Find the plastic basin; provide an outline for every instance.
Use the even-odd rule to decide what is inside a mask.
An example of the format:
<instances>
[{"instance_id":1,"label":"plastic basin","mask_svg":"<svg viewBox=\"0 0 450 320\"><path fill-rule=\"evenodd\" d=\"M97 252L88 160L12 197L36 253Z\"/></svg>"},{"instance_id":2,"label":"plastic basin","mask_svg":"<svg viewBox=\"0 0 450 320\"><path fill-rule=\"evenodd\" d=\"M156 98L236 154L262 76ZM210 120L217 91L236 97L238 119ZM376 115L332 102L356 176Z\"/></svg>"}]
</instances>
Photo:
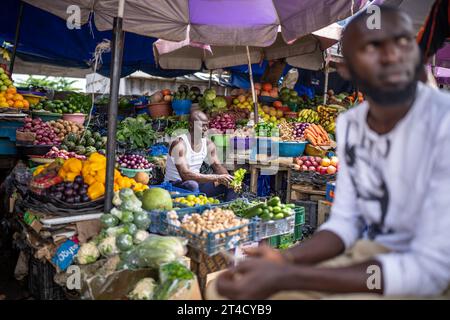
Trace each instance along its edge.
<instances>
[{"instance_id":1,"label":"plastic basin","mask_svg":"<svg viewBox=\"0 0 450 320\"><path fill-rule=\"evenodd\" d=\"M178 115L185 115L190 113L192 102L191 100L173 100L172 103L172 108L175 114Z\"/></svg>"},{"instance_id":2,"label":"plastic basin","mask_svg":"<svg viewBox=\"0 0 450 320\"><path fill-rule=\"evenodd\" d=\"M142 172L150 173L152 171L151 167L150 169L136 169L122 168L123 167L119 168L120 172L124 175L131 178L134 178L137 173Z\"/></svg>"},{"instance_id":3,"label":"plastic basin","mask_svg":"<svg viewBox=\"0 0 450 320\"><path fill-rule=\"evenodd\" d=\"M282 157L295 157L302 156L305 150L305 148L308 143L309 142L279 142L279 156Z\"/></svg>"},{"instance_id":4,"label":"plastic basin","mask_svg":"<svg viewBox=\"0 0 450 320\"><path fill-rule=\"evenodd\" d=\"M149 113L152 118L166 117L171 115L172 113L172 109L169 103L167 102L160 102L162 103L157 103L149 104L148 109Z\"/></svg>"},{"instance_id":5,"label":"plastic basin","mask_svg":"<svg viewBox=\"0 0 450 320\"><path fill-rule=\"evenodd\" d=\"M78 124L83 125L85 121L86 115L81 113L75 113L73 114L63 114L63 120L70 121Z\"/></svg>"}]
</instances>

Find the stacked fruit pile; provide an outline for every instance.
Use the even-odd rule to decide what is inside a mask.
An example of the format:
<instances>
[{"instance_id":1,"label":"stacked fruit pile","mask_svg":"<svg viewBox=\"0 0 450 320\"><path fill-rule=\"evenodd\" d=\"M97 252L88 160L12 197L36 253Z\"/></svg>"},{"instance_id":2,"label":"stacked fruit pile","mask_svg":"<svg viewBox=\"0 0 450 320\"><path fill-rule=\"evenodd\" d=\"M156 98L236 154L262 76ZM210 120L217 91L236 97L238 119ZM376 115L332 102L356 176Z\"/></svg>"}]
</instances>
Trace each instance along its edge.
<instances>
[{"instance_id":1,"label":"stacked fruit pile","mask_svg":"<svg viewBox=\"0 0 450 320\"><path fill-rule=\"evenodd\" d=\"M78 134L72 132L67 134L59 149L71 151L75 152L80 155L89 155L98 151L103 154L107 154L105 150L107 139L106 137L102 137L100 133L96 132L92 133L90 130L86 130L82 133L78 132Z\"/></svg>"},{"instance_id":2,"label":"stacked fruit pile","mask_svg":"<svg viewBox=\"0 0 450 320\"><path fill-rule=\"evenodd\" d=\"M30 133L34 134L35 138L34 145L60 145L60 140L57 135L53 129L49 124L44 122L39 118L32 119L28 117L24 119L24 126L18 129L19 132Z\"/></svg>"},{"instance_id":3,"label":"stacked fruit pile","mask_svg":"<svg viewBox=\"0 0 450 320\"><path fill-rule=\"evenodd\" d=\"M53 113L66 114L81 113L82 111L82 107L78 105L73 104L68 100L63 101L59 100L45 100L33 107L34 110L39 111L44 110Z\"/></svg>"},{"instance_id":4,"label":"stacked fruit pile","mask_svg":"<svg viewBox=\"0 0 450 320\"><path fill-rule=\"evenodd\" d=\"M320 119L319 114L315 111L311 109L302 109L304 110L300 111L298 119L298 122L302 122L318 124Z\"/></svg>"},{"instance_id":5,"label":"stacked fruit pile","mask_svg":"<svg viewBox=\"0 0 450 320\"><path fill-rule=\"evenodd\" d=\"M186 197L179 197L174 199L174 202L180 203L190 207L201 205L212 204L216 204L220 203L220 201L211 197L209 198L203 195L196 196L194 195L189 195Z\"/></svg>"},{"instance_id":6,"label":"stacked fruit pile","mask_svg":"<svg viewBox=\"0 0 450 320\"><path fill-rule=\"evenodd\" d=\"M294 214L293 208L295 208L295 204L282 204L279 197L274 197L267 201L268 202L261 203L246 209L239 213L240 216L247 219L250 219L254 217L258 217L265 221L274 220L278 220L286 218Z\"/></svg>"},{"instance_id":7,"label":"stacked fruit pile","mask_svg":"<svg viewBox=\"0 0 450 320\"><path fill-rule=\"evenodd\" d=\"M335 129L335 121L339 112L339 108L329 105L331 106L325 106L321 105L317 107L317 111L319 115L320 119L319 122L322 127L329 133L333 133L334 135Z\"/></svg>"},{"instance_id":8,"label":"stacked fruit pile","mask_svg":"<svg viewBox=\"0 0 450 320\"><path fill-rule=\"evenodd\" d=\"M308 156L303 156L298 158L293 161L295 162L294 169L305 172L309 171L312 172L316 172L323 175L326 174L334 174L338 171L339 167L339 162L337 157L325 158L316 157Z\"/></svg>"},{"instance_id":9,"label":"stacked fruit pile","mask_svg":"<svg viewBox=\"0 0 450 320\"><path fill-rule=\"evenodd\" d=\"M2 90L0 90L0 108L10 108L25 109L29 109L29 102L26 100L24 98L21 94L18 94L16 88L11 85L7 89L5 85L1 85ZM2 75L7 77L8 76L4 73L0 73L0 80ZM0 70L4 70L1 68L0 66Z\"/></svg>"},{"instance_id":10,"label":"stacked fruit pile","mask_svg":"<svg viewBox=\"0 0 450 320\"><path fill-rule=\"evenodd\" d=\"M286 120L283 118L284 114L282 110L278 110L274 107L264 106L260 109L259 113L260 117L265 121L263 122L271 122L275 124L279 124L281 121Z\"/></svg>"}]
</instances>

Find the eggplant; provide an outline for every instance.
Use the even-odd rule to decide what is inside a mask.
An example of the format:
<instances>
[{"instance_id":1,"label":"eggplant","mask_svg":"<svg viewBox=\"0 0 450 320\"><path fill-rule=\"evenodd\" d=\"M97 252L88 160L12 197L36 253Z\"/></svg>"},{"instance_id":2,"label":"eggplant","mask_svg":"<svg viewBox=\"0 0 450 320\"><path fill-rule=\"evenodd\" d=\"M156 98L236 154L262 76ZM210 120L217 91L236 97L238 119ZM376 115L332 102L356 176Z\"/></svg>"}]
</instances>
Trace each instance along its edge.
<instances>
[{"instance_id":1,"label":"eggplant","mask_svg":"<svg viewBox=\"0 0 450 320\"><path fill-rule=\"evenodd\" d=\"M88 189L89 187L89 185L85 183L82 185L82 188Z\"/></svg>"},{"instance_id":2,"label":"eggplant","mask_svg":"<svg viewBox=\"0 0 450 320\"><path fill-rule=\"evenodd\" d=\"M75 195L74 198L74 203L80 203L81 202L81 198L80 195Z\"/></svg>"},{"instance_id":3,"label":"eggplant","mask_svg":"<svg viewBox=\"0 0 450 320\"><path fill-rule=\"evenodd\" d=\"M84 202L89 202L90 200L90 199L87 194L85 194L81 196L81 201Z\"/></svg>"},{"instance_id":4,"label":"eggplant","mask_svg":"<svg viewBox=\"0 0 450 320\"><path fill-rule=\"evenodd\" d=\"M80 188L80 184L76 183L74 183L72 187L74 189L72 190L78 191Z\"/></svg>"},{"instance_id":5,"label":"eggplant","mask_svg":"<svg viewBox=\"0 0 450 320\"><path fill-rule=\"evenodd\" d=\"M81 187L78 191L78 194L82 196L82 195L86 195L88 190L88 188Z\"/></svg>"},{"instance_id":6,"label":"eggplant","mask_svg":"<svg viewBox=\"0 0 450 320\"><path fill-rule=\"evenodd\" d=\"M82 176L76 176L74 180L74 182L80 185L81 185L85 182L84 181Z\"/></svg>"},{"instance_id":7,"label":"eggplant","mask_svg":"<svg viewBox=\"0 0 450 320\"><path fill-rule=\"evenodd\" d=\"M55 191L59 192L63 192L65 188L64 185L64 183L61 183L57 185L56 184Z\"/></svg>"},{"instance_id":8,"label":"eggplant","mask_svg":"<svg viewBox=\"0 0 450 320\"><path fill-rule=\"evenodd\" d=\"M65 196L70 197L74 195L74 190L72 189L66 189L64 192Z\"/></svg>"},{"instance_id":9,"label":"eggplant","mask_svg":"<svg viewBox=\"0 0 450 320\"><path fill-rule=\"evenodd\" d=\"M56 192L51 196L59 200L61 200L63 196L63 193L61 192Z\"/></svg>"},{"instance_id":10,"label":"eggplant","mask_svg":"<svg viewBox=\"0 0 450 320\"><path fill-rule=\"evenodd\" d=\"M65 184L64 185L66 189L74 187L73 186L73 182L65 182Z\"/></svg>"},{"instance_id":11,"label":"eggplant","mask_svg":"<svg viewBox=\"0 0 450 320\"><path fill-rule=\"evenodd\" d=\"M68 203L73 204L74 202L74 197L72 196L67 196L65 201Z\"/></svg>"}]
</instances>

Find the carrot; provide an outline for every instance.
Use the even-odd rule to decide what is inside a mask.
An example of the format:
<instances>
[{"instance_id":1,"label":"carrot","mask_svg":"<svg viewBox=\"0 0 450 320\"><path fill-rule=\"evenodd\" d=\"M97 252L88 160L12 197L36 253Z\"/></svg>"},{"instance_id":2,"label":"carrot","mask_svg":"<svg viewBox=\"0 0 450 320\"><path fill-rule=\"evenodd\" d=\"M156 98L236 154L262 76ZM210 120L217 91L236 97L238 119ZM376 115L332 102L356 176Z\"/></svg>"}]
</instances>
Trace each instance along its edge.
<instances>
[{"instance_id":1,"label":"carrot","mask_svg":"<svg viewBox=\"0 0 450 320\"><path fill-rule=\"evenodd\" d=\"M306 138L315 146L317 145L317 141L315 137L312 135L308 133L307 135L306 133Z\"/></svg>"}]
</instances>

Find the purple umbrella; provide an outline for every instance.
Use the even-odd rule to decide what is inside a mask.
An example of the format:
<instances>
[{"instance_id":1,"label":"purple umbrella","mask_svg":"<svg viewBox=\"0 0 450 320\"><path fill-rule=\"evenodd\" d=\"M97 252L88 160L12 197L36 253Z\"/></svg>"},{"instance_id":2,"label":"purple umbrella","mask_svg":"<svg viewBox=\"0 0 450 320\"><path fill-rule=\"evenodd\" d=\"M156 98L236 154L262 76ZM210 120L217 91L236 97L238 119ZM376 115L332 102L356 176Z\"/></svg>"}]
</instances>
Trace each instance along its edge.
<instances>
[{"instance_id":1,"label":"purple umbrella","mask_svg":"<svg viewBox=\"0 0 450 320\"><path fill-rule=\"evenodd\" d=\"M150 36L171 41L182 41L188 39L195 42L221 46L251 46L264 47L275 43L279 28L285 41L290 42L345 18L362 8L369 0L329 0L223 0L219 1L203 0L126 0L124 9L123 30L143 35ZM81 16L81 24L89 22L89 13L94 12L95 24L99 30L112 30L113 19L117 14L118 0L23 0L28 3L66 19L72 14L67 12L68 6L75 5L80 8Z\"/></svg>"}]
</instances>

